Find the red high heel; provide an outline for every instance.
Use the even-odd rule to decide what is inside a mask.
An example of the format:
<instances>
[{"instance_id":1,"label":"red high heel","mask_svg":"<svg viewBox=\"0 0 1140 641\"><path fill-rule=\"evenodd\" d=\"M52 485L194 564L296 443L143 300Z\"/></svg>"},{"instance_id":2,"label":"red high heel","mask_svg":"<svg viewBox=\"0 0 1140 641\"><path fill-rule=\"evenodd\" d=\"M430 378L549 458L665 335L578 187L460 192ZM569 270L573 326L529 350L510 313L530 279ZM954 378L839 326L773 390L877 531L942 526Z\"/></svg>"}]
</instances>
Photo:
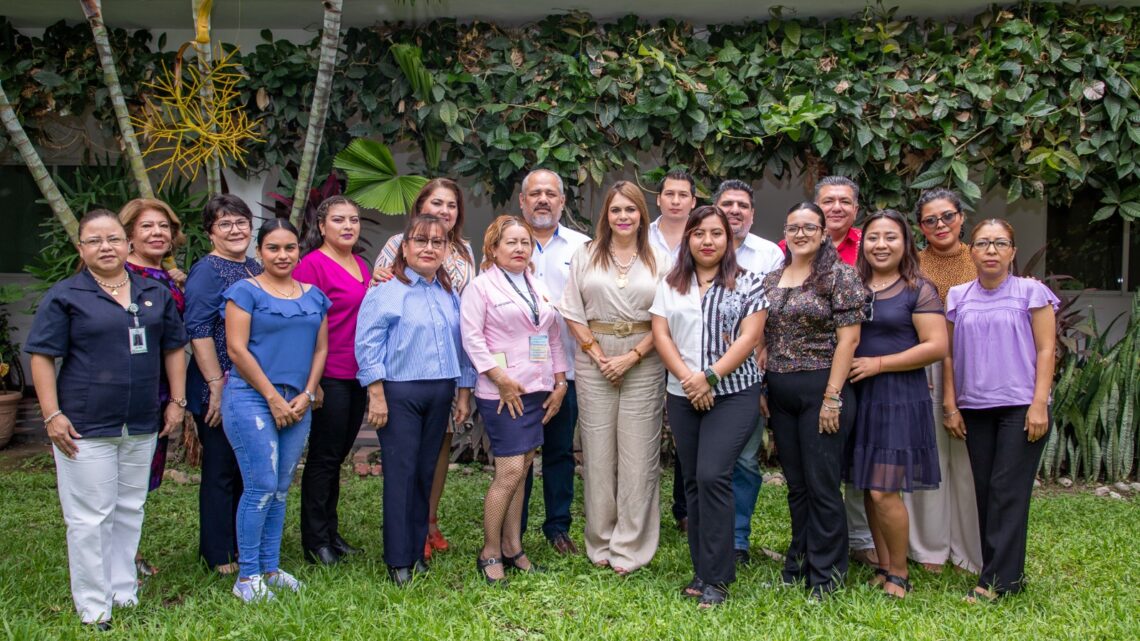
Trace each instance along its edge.
<instances>
[{"instance_id":1,"label":"red high heel","mask_svg":"<svg viewBox=\"0 0 1140 641\"><path fill-rule=\"evenodd\" d=\"M438 519L432 517L429 521L429 531L427 541L427 545L435 551L447 551L449 548L449 543L438 527ZM433 533L431 525L435 525L436 527Z\"/></svg>"}]
</instances>

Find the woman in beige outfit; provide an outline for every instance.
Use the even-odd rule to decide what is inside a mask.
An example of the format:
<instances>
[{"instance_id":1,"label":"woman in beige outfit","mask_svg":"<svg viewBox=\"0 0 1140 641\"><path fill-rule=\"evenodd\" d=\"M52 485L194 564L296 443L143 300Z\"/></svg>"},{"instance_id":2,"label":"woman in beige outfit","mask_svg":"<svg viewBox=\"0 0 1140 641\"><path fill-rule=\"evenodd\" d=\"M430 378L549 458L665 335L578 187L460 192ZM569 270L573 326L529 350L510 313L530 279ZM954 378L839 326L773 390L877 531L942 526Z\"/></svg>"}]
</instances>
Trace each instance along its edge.
<instances>
[{"instance_id":1,"label":"woman in beige outfit","mask_svg":"<svg viewBox=\"0 0 1140 641\"><path fill-rule=\"evenodd\" d=\"M579 430L584 466L585 539L588 559L623 576L649 563L658 547L660 522L659 495L661 419L665 379L664 367L653 348L649 314L658 281L668 270L668 258L653 251L648 240L648 207L640 189L628 181L618 181L608 190L594 240L580 248L572 258L569 279L558 307L581 349L575 354L579 411Z\"/></svg>"}]
</instances>

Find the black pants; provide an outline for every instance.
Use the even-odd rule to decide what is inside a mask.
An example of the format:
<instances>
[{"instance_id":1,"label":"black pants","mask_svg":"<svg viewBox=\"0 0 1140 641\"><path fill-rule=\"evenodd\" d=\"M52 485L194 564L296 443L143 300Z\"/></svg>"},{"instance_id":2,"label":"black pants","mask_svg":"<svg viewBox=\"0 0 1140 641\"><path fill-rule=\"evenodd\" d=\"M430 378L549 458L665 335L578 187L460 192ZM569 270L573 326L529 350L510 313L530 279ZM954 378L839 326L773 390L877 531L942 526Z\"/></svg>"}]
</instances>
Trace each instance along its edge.
<instances>
[{"instance_id":1,"label":"black pants","mask_svg":"<svg viewBox=\"0 0 1140 641\"><path fill-rule=\"evenodd\" d=\"M209 428L202 414L193 414L201 447L201 482L199 488L199 555L211 568L237 561L236 519L237 506L243 492L243 483L234 453L221 425Z\"/></svg>"},{"instance_id":2,"label":"black pants","mask_svg":"<svg viewBox=\"0 0 1140 641\"><path fill-rule=\"evenodd\" d=\"M675 519L678 523L688 516L687 503L684 486L685 477L681 468L680 457L675 454L674 463L674 475L671 512Z\"/></svg>"},{"instance_id":3,"label":"black pants","mask_svg":"<svg viewBox=\"0 0 1140 641\"><path fill-rule=\"evenodd\" d=\"M1034 479L1046 441L1044 437L1034 442L1028 441L1025 423L1028 406L1011 406L983 409L960 409L967 431L966 443L974 479L983 562L977 584L1000 594L1020 592L1023 587L1029 509Z\"/></svg>"},{"instance_id":4,"label":"black pants","mask_svg":"<svg viewBox=\"0 0 1140 641\"><path fill-rule=\"evenodd\" d=\"M739 392L717 397L711 411L698 411L685 397L668 394L666 404L683 475L689 522L688 537L690 555L696 575L708 584L725 585L735 580L734 533L734 499L732 480L735 463L755 428L759 412L760 383Z\"/></svg>"},{"instance_id":5,"label":"black pants","mask_svg":"<svg viewBox=\"0 0 1140 641\"><path fill-rule=\"evenodd\" d=\"M427 537L429 502L432 483L456 388L455 380L421 380L406 382L385 382L384 387L389 413L387 425L377 431L384 473L383 494L383 534L385 563L392 567L409 567L423 558L425 541Z\"/></svg>"},{"instance_id":6,"label":"black pants","mask_svg":"<svg viewBox=\"0 0 1140 641\"><path fill-rule=\"evenodd\" d=\"M337 511L340 489L340 470L356 439L362 422L366 406L366 392L357 381L322 377L320 384L324 394L323 406L313 412L306 460L301 483L301 529L302 545L307 551L330 545L338 534L338 518Z\"/></svg>"},{"instance_id":7,"label":"black pants","mask_svg":"<svg viewBox=\"0 0 1140 641\"><path fill-rule=\"evenodd\" d=\"M830 371L824 369L789 373L768 372L770 424L787 484L792 537L786 556L783 579L787 583L806 581L807 587L817 592L829 592L841 586L847 572L847 520L841 489L841 476L844 463L846 442L853 429L856 400L848 385L844 385L841 394L843 405L839 420L839 432L821 433L819 427L820 410Z\"/></svg>"},{"instance_id":8,"label":"black pants","mask_svg":"<svg viewBox=\"0 0 1140 641\"><path fill-rule=\"evenodd\" d=\"M542 528L543 534L549 541L559 535L568 533L571 525L571 510L574 494L575 463L573 443L578 411L575 381L569 380L567 391L559 411L543 428L544 438L540 453L542 465L545 518ZM533 483L533 465L528 468L524 489L524 502L521 527L523 533L527 532L530 499Z\"/></svg>"}]
</instances>

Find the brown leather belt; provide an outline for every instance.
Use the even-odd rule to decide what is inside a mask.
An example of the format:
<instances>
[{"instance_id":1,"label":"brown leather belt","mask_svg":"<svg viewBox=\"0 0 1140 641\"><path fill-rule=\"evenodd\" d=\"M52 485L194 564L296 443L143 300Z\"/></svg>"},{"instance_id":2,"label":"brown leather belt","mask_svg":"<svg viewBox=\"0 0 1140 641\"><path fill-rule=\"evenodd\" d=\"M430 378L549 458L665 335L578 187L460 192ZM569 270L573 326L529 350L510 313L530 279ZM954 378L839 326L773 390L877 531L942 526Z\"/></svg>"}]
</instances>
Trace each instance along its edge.
<instances>
[{"instance_id":1,"label":"brown leather belt","mask_svg":"<svg viewBox=\"0 0 1140 641\"><path fill-rule=\"evenodd\" d=\"M651 323L648 321L638 321L634 322L628 321L606 322L590 320L588 326L591 332L599 334L610 335L620 338L624 338L631 335L645 333L651 331Z\"/></svg>"}]
</instances>

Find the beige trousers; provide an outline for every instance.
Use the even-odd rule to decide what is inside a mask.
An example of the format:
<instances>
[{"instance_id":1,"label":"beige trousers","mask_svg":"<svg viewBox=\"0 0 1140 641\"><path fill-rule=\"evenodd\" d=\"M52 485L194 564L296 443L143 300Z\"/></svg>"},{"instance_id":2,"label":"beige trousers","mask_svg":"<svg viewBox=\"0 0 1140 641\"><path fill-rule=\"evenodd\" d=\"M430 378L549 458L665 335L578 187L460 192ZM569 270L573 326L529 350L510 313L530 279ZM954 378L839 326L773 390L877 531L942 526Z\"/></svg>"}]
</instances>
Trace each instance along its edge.
<instances>
[{"instance_id":1,"label":"beige trousers","mask_svg":"<svg viewBox=\"0 0 1140 641\"><path fill-rule=\"evenodd\" d=\"M660 524L659 490L660 456L665 369L654 351L627 372L620 389L611 385L590 358L579 350L575 357L576 383L579 411L578 431L582 450L584 473L585 546L588 558L594 563L607 562L612 566L632 571L650 563L658 547ZM599 345L607 355L619 355L627 352L643 338L643 333L623 338L597 334Z\"/></svg>"},{"instance_id":2,"label":"beige trousers","mask_svg":"<svg viewBox=\"0 0 1140 641\"><path fill-rule=\"evenodd\" d=\"M943 428L942 383L942 365L939 361L928 368L928 375L933 381L933 408L942 482L937 489L903 494L903 499L909 514L909 558L921 563L943 564L948 561L975 574L980 571L982 558L975 490L969 458L965 442L954 438Z\"/></svg>"}]
</instances>

